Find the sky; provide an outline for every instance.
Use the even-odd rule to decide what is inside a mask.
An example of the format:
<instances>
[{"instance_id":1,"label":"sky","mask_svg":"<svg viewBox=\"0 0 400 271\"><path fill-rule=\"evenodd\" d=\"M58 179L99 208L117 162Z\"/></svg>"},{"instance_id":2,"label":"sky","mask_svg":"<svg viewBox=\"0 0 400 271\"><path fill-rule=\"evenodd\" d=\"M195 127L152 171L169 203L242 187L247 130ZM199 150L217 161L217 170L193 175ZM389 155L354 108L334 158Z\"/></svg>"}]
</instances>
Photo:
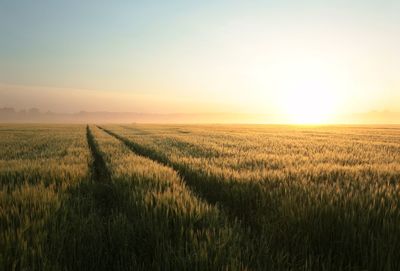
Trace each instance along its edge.
<instances>
[{"instance_id":1,"label":"sky","mask_svg":"<svg viewBox=\"0 0 400 271\"><path fill-rule=\"evenodd\" d=\"M157 113L204 113L227 112L281 116L282 122L327 122L336 120L339 115L375 111L400 112L400 1L379 0L327 1L160 1L108 1L0 0L0 107L14 107L18 109L33 107L58 112L101 111Z\"/></svg>"}]
</instances>

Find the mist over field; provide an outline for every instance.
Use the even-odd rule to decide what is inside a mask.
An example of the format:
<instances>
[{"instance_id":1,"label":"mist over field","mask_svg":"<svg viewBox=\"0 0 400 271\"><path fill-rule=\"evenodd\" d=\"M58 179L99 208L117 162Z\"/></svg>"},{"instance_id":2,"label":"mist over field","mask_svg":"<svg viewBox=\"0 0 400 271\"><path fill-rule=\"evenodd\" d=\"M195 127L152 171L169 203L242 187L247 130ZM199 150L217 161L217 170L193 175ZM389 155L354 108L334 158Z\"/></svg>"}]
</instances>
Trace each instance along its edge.
<instances>
[{"instance_id":1,"label":"mist over field","mask_svg":"<svg viewBox=\"0 0 400 271\"><path fill-rule=\"evenodd\" d=\"M193 123L204 124L208 123L255 124L289 124L281 120L283 116L271 115L236 113L183 113L161 114L126 112L95 112L81 111L77 113L55 113L50 111L44 112L36 108L25 109L18 111L13 108L0 108L0 123ZM373 112L345 115L338 117L337 123L344 124L400 124L400 113L386 111L378 112Z\"/></svg>"}]
</instances>

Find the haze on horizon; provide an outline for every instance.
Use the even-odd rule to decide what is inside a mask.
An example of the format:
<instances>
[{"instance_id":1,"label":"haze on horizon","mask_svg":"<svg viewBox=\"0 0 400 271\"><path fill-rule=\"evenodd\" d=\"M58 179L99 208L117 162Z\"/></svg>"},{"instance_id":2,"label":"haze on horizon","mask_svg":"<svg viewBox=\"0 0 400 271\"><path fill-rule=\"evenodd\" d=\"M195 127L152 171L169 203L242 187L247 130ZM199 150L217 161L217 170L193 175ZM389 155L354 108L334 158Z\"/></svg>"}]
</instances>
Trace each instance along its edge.
<instances>
[{"instance_id":1,"label":"haze on horizon","mask_svg":"<svg viewBox=\"0 0 400 271\"><path fill-rule=\"evenodd\" d=\"M380 111L400 112L400 15L400 1L343 1L224 1L119 1L12 1L0 0L0 107L12 107L19 109L34 107L57 112L100 111L157 113L161 114L176 113L196 114L203 113L225 113L274 115L275 122L304 123L320 123L343 122L342 116L363 112Z\"/></svg>"}]
</instances>

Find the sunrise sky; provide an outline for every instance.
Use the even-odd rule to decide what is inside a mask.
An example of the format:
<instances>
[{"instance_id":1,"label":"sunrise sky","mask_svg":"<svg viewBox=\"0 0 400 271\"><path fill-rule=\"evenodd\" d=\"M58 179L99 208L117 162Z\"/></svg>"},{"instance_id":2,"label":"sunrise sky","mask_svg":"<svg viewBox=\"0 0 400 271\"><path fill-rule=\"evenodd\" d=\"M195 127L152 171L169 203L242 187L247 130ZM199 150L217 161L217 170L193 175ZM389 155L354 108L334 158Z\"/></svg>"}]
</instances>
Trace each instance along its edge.
<instances>
[{"instance_id":1,"label":"sunrise sky","mask_svg":"<svg viewBox=\"0 0 400 271\"><path fill-rule=\"evenodd\" d=\"M16 1L0 0L0 107L28 108L33 107L59 112L94 111L122 111L152 113L200 113L225 112L279 115L283 122L336 122L339 115L375 111L400 112L400 1L357 1L124 1Z\"/></svg>"}]
</instances>

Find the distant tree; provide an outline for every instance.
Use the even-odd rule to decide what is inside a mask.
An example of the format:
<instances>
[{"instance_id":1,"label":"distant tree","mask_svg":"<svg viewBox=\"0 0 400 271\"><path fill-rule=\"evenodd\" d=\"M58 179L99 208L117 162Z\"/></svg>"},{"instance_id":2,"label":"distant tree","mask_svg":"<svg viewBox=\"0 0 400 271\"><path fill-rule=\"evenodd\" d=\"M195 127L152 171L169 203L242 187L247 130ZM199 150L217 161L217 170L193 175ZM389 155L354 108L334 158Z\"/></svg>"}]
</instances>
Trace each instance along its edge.
<instances>
[{"instance_id":1,"label":"distant tree","mask_svg":"<svg viewBox=\"0 0 400 271\"><path fill-rule=\"evenodd\" d=\"M16 113L14 108L8 107L3 107L5 108L0 108L0 114L3 115L3 114L6 115L11 115Z\"/></svg>"}]
</instances>

